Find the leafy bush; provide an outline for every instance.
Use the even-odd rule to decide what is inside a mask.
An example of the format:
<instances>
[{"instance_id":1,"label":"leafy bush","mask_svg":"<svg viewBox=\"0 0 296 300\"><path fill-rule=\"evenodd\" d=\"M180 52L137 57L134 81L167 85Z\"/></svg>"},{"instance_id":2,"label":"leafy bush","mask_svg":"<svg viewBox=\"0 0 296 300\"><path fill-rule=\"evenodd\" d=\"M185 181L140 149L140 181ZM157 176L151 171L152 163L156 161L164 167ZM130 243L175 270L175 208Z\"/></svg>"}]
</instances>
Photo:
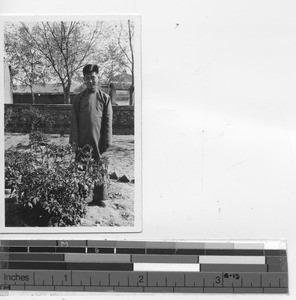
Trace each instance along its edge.
<instances>
[{"instance_id":1,"label":"leafy bush","mask_svg":"<svg viewBox=\"0 0 296 300\"><path fill-rule=\"evenodd\" d=\"M14 190L16 186L20 181L22 173L27 173L26 169L33 163L34 159L32 152L22 152L18 150L14 149L10 149L5 151L5 188L10 188Z\"/></svg>"},{"instance_id":2,"label":"leafy bush","mask_svg":"<svg viewBox=\"0 0 296 300\"><path fill-rule=\"evenodd\" d=\"M28 133L32 132L37 131L45 132L47 128L50 128L54 123L54 122L51 116L48 112L41 112L40 110L33 108L35 107L30 106L30 107L24 110L23 113L23 129L24 133Z\"/></svg>"},{"instance_id":3,"label":"leafy bush","mask_svg":"<svg viewBox=\"0 0 296 300\"><path fill-rule=\"evenodd\" d=\"M36 144L44 145L48 143L49 141L49 140L45 134L43 132L39 131L34 131L29 134L29 140L31 145Z\"/></svg>"},{"instance_id":4,"label":"leafy bush","mask_svg":"<svg viewBox=\"0 0 296 300\"><path fill-rule=\"evenodd\" d=\"M9 108L5 110L4 115L4 125L5 131L6 131L8 127L11 123L14 117L14 113L12 109L10 108Z\"/></svg>"},{"instance_id":5,"label":"leafy bush","mask_svg":"<svg viewBox=\"0 0 296 300\"><path fill-rule=\"evenodd\" d=\"M106 184L106 179L108 161L105 159L97 162L92 158L91 149L76 149L69 145L65 146L60 146L52 144L41 146L37 143L33 143L27 151L21 151L14 149L5 151L5 184L13 188L17 198L18 212L28 226L72 226L77 225L85 214L86 202L95 184ZM77 158L77 153L81 155L79 161Z\"/></svg>"}]
</instances>

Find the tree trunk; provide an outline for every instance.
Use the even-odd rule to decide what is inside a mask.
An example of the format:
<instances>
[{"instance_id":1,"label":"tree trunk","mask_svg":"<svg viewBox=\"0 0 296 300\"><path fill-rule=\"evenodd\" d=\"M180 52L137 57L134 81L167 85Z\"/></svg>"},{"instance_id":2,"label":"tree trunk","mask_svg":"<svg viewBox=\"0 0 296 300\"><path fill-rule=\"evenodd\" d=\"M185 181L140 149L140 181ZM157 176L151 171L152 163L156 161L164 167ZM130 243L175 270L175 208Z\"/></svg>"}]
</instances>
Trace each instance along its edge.
<instances>
[{"instance_id":1,"label":"tree trunk","mask_svg":"<svg viewBox=\"0 0 296 300\"><path fill-rule=\"evenodd\" d=\"M116 89L114 84L112 83L110 83L109 86L109 97L110 95L112 105L116 105Z\"/></svg>"},{"instance_id":2,"label":"tree trunk","mask_svg":"<svg viewBox=\"0 0 296 300\"><path fill-rule=\"evenodd\" d=\"M71 99L70 94L70 85L66 85L68 86L63 86L64 94L64 104L70 104L71 100L70 102Z\"/></svg>"},{"instance_id":3,"label":"tree trunk","mask_svg":"<svg viewBox=\"0 0 296 300\"><path fill-rule=\"evenodd\" d=\"M131 64L132 80L132 84L130 88L130 105L134 105L134 54L133 49L132 38L131 27L130 20L128 20L128 27L129 39L129 43L131 54Z\"/></svg>"},{"instance_id":4,"label":"tree trunk","mask_svg":"<svg viewBox=\"0 0 296 300\"><path fill-rule=\"evenodd\" d=\"M71 100L70 93L64 92L64 104L70 104L71 102Z\"/></svg>"},{"instance_id":5,"label":"tree trunk","mask_svg":"<svg viewBox=\"0 0 296 300\"><path fill-rule=\"evenodd\" d=\"M71 102L70 92L69 94L68 92L67 99L67 104L70 104Z\"/></svg>"},{"instance_id":6,"label":"tree trunk","mask_svg":"<svg viewBox=\"0 0 296 300\"><path fill-rule=\"evenodd\" d=\"M129 101L129 105L134 105L134 86L131 86L129 89L129 97L130 95L129 99L130 97Z\"/></svg>"},{"instance_id":7,"label":"tree trunk","mask_svg":"<svg viewBox=\"0 0 296 300\"><path fill-rule=\"evenodd\" d=\"M30 89L32 98L32 104L35 104L35 95L34 94L32 85L30 85Z\"/></svg>"}]
</instances>

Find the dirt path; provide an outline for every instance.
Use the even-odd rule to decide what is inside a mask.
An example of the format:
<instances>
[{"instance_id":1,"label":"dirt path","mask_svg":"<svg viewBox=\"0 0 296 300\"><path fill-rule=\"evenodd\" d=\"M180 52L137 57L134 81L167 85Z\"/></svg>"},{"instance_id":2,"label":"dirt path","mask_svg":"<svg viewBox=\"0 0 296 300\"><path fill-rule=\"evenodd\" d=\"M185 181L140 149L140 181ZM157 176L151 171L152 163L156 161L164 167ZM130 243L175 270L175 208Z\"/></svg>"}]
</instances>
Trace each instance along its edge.
<instances>
[{"instance_id":1,"label":"dirt path","mask_svg":"<svg viewBox=\"0 0 296 300\"><path fill-rule=\"evenodd\" d=\"M129 227L134 225L134 184L130 182L126 183L119 182L115 180L110 180L108 191L109 200L106 201L106 207L103 208L95 206L87 207L87 212L85 217L81 222L81 226L98 226L102 227L109 226ZM116 172L117 176L120 177L124 175L127 176L130 181L134 179L134 136L130 135L125 136L113 136L113 145L105 154L109 159L109 174ZM28 135L18 134L5 134L5 150L15 146L19 143L27 145L29 141ZM20 223L14 218L12 213L13 203L10 203L9 199L6 199L6 226L20 226ZM58 134L47 135L51 142L61 145L67 145L69 138L69 136L60 137Z\"/></svg>"}]
</instances>

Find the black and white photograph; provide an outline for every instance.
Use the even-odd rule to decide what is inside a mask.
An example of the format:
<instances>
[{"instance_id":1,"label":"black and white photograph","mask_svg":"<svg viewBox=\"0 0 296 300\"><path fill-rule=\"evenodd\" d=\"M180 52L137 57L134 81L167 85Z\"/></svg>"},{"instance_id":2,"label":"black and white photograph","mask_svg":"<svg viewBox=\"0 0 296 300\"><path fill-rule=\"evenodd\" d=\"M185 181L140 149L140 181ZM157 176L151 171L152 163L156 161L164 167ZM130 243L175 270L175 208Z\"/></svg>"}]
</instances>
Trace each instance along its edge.
<instances>
[{"instance_id":1,"label":"black and white photograph","mask_svg":"<svg viewBox=\"0 0 296 300\"><path fill-rule=\"evenodd\" d=\"M296 299L296 221L295 214L296 190L296 0L280 0L111 0L65 1L3 0L0 4L0 138L0 176L2 200L0 204L0 294L12 299L72 299L103 300L130 299L211 299L228 300L233 295L238 300L265 298Z\"/></svg>"},{"instance_id":2,"label":"black and white photograph","mask_svg":"<svg viewBox=\"0 0 296 300\"><path fill-rule=\"evenodd\" d=\"M136 16L125 16L121 16L33 17L6 17L1 19L1 49L4 73L4 105L3 109L4 121L4 163L5 201L1 205L4 231L16 232L30 230L38 232L56 230L102 232L112 232L139 231L141 222L141 113L140 46L140 18Z\"/></svg>"}]
</instances>

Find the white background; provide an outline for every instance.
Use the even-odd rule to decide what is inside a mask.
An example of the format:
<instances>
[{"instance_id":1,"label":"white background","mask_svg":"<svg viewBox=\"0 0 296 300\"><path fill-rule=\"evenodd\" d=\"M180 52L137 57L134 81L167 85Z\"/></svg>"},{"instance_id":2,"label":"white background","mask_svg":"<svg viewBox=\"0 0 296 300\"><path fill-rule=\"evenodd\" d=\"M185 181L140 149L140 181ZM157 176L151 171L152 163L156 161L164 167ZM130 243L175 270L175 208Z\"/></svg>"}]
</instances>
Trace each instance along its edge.
<instances>
[{"instance_id":1,"label":"white background","mask_svg":"<svg viewBox=\"0 0 296 300\"><path fill-rule=\"evenodd\" d=\"M143 153L143 233L125 234L69 235L70 239L110 238L115 239L256 239L285 239L288 244L288 257L290 296L293 300L296 296L296 236L295 232L296 168L296 2L285 0L225 1L219 0L188 1L183 0L157 1L109 1L90 0L77 2L56 0L46 1L1 0L0 13L8 14L142 14L142 102L143 116L142 121ZM173 299L234 298L286 299L286 295L156 295L100 295L90 294L89 299L142 299L152 298ZM86 298L85 294L72 295L64 294L56 298ZM10 234L10 238L19 236ZM8 238L6 234L0 238Z\"/></svg>"}]
</instances>

